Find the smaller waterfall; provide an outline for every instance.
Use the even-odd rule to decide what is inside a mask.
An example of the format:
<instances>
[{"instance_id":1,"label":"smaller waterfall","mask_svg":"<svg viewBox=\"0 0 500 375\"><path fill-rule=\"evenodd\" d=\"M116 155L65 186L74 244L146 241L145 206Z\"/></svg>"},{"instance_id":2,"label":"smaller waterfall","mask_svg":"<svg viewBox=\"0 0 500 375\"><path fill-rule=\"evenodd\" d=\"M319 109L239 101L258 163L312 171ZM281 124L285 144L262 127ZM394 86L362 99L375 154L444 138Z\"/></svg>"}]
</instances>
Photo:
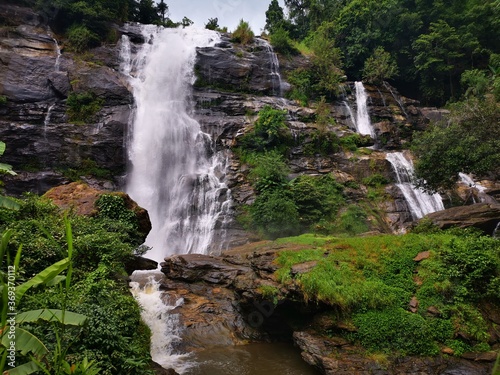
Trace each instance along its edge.
<instances>
[{"instance_id":1,"label":"smaller waterfall","mask_svg":"<svg viewBox=\"0 0 500 375\"><path fill-rule=\"evenodd\" d=\"M266 50L269 56L271 73L270 74L270 78L272 86L272 95L282 97L283 85L280 73L279 66L279 61L277 56L272 47L266 40L258 38L257 41L261 43Z\"/></svg>"},{"instance_id":2,"label":"smaller waterfall","mask_svg":"<svg viewBox=\"0 0 500 375\"><path fill-rule=\"evenodd\" d=\"M343 104L346 108L350 118L350 120L352 124L353 128L357 130L356 121L354 114L351 107L349 105L347 101L343 101Z\"/></svg>"},{"instance_id":3,"label":"smaller waterfall","mask_svg":"<svg viewBox=\"0 0 500 375\"><path fill-rule=\"evenodd\" d=\"M375 133L371 123L369 115L367 106L367 102L368 98L364 87L362 82L358 81L356 83L355 81L357 110L356 119L356 127L359 134L366 135L370 135L371 137L375 137Z\"/></svg>"},{"instance_id":4,"label":"smaller waterfall","mask_svg":"<svg viewBox=\"0 0 500 375\"><path fill-rule=\"evenodd\" d=\"M179 321L179 315L171 312L185 302L181 298L168 304L162 297L163 292L158 289L160 285L159 281L163 275L160 271L153 272L149 271L135 271L131 276L130 288L133 295L141 307L141 317L151 330L151 355L153 360L165 368L172 368L181 373L185 372L190 366L188 359L189 354L175 354L175 346L180 343L181 325Z\"/></svg>"},{"instance_id":5,"label":"smaller waterfall","mask_svg":"<svg viewBox=\"0 0 500 375\"><path fill-rule=\"evenodd\" d=\"M58 72L60 71L60 58L62 54L61 55L61 50L59 45L56 39L54 38L52 38L55 44L57 56L56 55L55 67L55 71Z\"/></svg>"},{"instance_id":6,"label":"smaller waterfall","mask_svg":"<svg viewBox=\"0 0 500 375\"><path fill-rule=\"evenodd\" d=\"M397 185L403 194L407 202L414 220L421 218L426 215L433 212L439 211L444 209L444 207L441 196L438 194L429 194L418 188L414 188L412 184L412 178L414 173L414 169L412 161L408 159L400 152L395 152L386 154L386 159L390 162L397 176Z\"/></svg>"},{"instance_id":7,"label":"smaller waterfall","mask_svg":"<svg viewBox=\"0 0 500 375\"><path fill-rule=\"evenodd\" d=\"M483 186L478 182L474 181L475 180L471 176L461 172L459 173L460 183L461 183L466 186L477 190L477 197L479 198L480 202L484 202L491 201L491 197L490 197L484 192L488 189L487 188ZM473 203L478 203L475 198L473 195Z\"/></svg>"},{"instance_id":8,"label":"smaller waterfall","mask_svg":"<svg viewBox=\"0 0 500 375\"><path fill-rule=\"evenodd\" d=\"M400 98L397 97L393 91L390 85L389 85L385 82L384 81L384 85L389 91L400 108L404 114L406 118L408 118L408 114L405 109L403 104Z\"/></svg>"}]
</instances>

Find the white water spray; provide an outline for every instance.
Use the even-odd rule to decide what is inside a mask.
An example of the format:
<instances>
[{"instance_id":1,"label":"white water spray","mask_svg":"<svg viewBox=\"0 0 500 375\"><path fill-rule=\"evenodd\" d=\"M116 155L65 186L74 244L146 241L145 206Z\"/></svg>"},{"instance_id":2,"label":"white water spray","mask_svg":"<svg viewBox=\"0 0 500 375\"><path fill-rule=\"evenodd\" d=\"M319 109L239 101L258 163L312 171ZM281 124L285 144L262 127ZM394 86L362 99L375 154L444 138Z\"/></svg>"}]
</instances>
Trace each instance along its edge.
<instances>
[{"instance_id":1,"label":"white water spray","mask_svg":"<svg viewBox=\"0 0 500 375\"><path fill-rule=\"evenodd\" d=\"M160 285L159 281L163 276L162 272L140 271L136 271L131 277L132 281L130 285L132 293L141 307L141 317L151 330L151 359L165 368L174 368L178 372L182 373L189 367L188 354L177 354L175 348L181 341L181 325L179 321L179 315L171 311L183 304L183 299L180 298L170 304L163 303L163 292L159 290Z\"/></svg>"},{"instance_id":2,"label":"white water spray","mask_svg":"<svg viewBox=\"0 0 500 375\"><path fill-rule=\"evenodd\" d=\"M414 168L411 159L406 158L402 152L395 152L386 154L386 159L390 162L397 176L397 185L403 194L408 205L411 213L414 220L421 218L426 215L433 212L443 210L444 206L440 194L429 194L419 188L414 188L412 184L412 179L414 172Z\"/></svg>"},{"instance_id":3,"label":"white water spray","mask_svg":"<svg viewBox=\"0 0 500 375\"><path fill-rule=\"evenodd\" d=\"M224 214L228 211L230 199L229 189L218 178L224 175L225 159L215 152L210 137L201 131L199 123L191 116L190 91L195 79L194 68L197 47L214 45L219 39L218 34L210 30L193 28L177 29L166 29L144 25L143 34L146 41L135 59L131 59L130 44L122 43L123 72L128 74L135 70L137 77L129 76L133 89L136 106L134 119L131 129L131 143L128 148L131 170L128 175L126 190L137 203L147 209L152 223L152 229L145 242L153 249L146 255L158 261L171 254L206 253L213 249L212 243L221 241L213 241L216 225L222 225Z\"/></svg>"},{"instance_id":4,"label":"white water spray","mask_svg":"<svg viewBox=\"0 0 500 375\"><path fill-rule=\"evenodd\" d=\"M356 118L356 127L359 134L365 135L369 135L374 138L375 136L375 132L371 124L367 106L367 102L368 98L364 87L362 82L355 82L357 111Z\"/></svg>"}]
</instances>

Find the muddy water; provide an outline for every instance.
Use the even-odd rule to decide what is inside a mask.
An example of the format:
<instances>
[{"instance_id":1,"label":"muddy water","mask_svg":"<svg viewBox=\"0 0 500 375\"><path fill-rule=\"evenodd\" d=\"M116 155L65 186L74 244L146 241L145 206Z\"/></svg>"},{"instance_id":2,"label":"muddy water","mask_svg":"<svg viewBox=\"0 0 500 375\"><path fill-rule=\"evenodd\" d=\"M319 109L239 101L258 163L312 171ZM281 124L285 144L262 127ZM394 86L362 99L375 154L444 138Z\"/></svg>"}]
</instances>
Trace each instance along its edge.
<instances>
[{"instance_id":1,"label":"muddy water","mask_svg":"<svg viewBox=\"0 0 500 375\"><path fill-rule=\"evenodd\" d=\"M289 344L277 343L266 343L262 344L251 344L242 346L227 348L210 349L194 355L189 360L197 364L182 375L316 375L321 374L303 361L300 355L300 351Z\"/></svg>"}]
</instances>

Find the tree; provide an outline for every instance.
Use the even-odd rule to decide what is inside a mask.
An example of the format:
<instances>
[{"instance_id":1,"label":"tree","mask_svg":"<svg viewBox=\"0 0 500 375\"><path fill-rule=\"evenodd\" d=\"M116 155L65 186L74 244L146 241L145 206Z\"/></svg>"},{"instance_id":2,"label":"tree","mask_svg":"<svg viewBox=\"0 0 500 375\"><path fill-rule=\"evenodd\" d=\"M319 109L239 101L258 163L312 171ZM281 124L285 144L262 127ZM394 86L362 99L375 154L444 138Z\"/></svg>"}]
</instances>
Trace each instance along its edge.
<instances>
[{"instance_id":1,"label":"tree","mask_svg":"<svg viewBox=\"0 0 500 375\"><path fill-rule=\"evenodd\" d=\"M266 16L266 22L265 29L271 34L275 33L278 29L283 27L284 21L284 15L283 8L281 8L277 0L272 0L269 6L267 11L265 12Z\"/></svg>"},{"instance_id":2,"label":"tree","mask_svg":"<svg viewBox=\"0 0 500 375\"><path fill-rule=\"evenodd\" d=\"M167 13L168 15L168 9L169 9L167 4L165 4L164 0L161 0L159 4L158 2L157 9L158 12L161 16L162 23L165 23L166 15Z\"/></svg>"},{"instance_id":3,"label":"tree","mask_svg":"<svg viewBox=\"0 0 500 375\"><path fill-rule=\"evenodd\" d=\"M160 20L160 16L158 15L156 6L154 4L153 0L140 0L139 4L138 9L137 21L144 24L152 24Z\"/></svg>"},{"instance_id":4,"label":"tree","mask_svg":"<svg viewBox=\"0 0 500 375\"><path fill-rule=\"evenodd\" d=\"M208 22L205 24L205 28L211 30L217 30L219 27L218 23L218 19L217 17L215 18L209 18Z\"/></svg>"},{"instance_id":5,"label":"tree","mask_svg":"<svg viewBox=\"0 0 500 375\"><path fill-rule=\"evenodd\" d=\"M189 17L184 16L181 22L181 23L184 29L184 27L186 27L191 26L194 22L188 18Z\"/></svg>"},{"instance_id":6,"label":"tree","mask_svg":"<svg viewBox=\"0 0 500 375\"><path fill-rule=\"evenodd\" d=\"M465 69L463 65L464 57L472 56L479 47L477 40L469 33L461 34L453 27L449 25L446 21L440 20L431 24L428 33L420 35L413 45L415 53L415 65L421 77L421 88L423 93L426 98L434 98L440 100L439 105L445 102L448 93L452 98L455 94L455 87L460 76Z\"/></svg>"},{"instance_id":7,"label":"tree","mask_svg":"<svg viewBox=\"0 0 500 375\"><path fill-rule=\"evenodd\" d=\"M452 105L449 123L434 124L428 130L415 136L412 144L412 148L417 158L415 169L418 185L430 191L442 190L452 187L457 180L459 172L472 173L481 176L487 176L497 179L500 175L500 107L493 95L487 94L483 100L473 96Z\"/></svg>"},{"instance_id":8,"label":"tree","mask_svg":"<svg viewBox=\"0 0 500 375\"><path fill-rule=\"evenodd\" d=\"M232 41L238 43L242 44L246 44L250 43L253 39L254 38L254 34L249 25L250 24L242 19L241 19L236 29L232 34Z\"/></svg>"},{"instance_id":9,"label":"tree","mask_svg":"<svg viewBox=\"0 0 500 375\"><path fill-rule=\"evenodd\" d=\"M398 69L397 65L395 61L389 53L385 51L383 47L377 47L374 52L365 62L363 73L363 79L370 83L379 84L386 80L393 78L398 74Z\"/></svg>"}]
</instances>

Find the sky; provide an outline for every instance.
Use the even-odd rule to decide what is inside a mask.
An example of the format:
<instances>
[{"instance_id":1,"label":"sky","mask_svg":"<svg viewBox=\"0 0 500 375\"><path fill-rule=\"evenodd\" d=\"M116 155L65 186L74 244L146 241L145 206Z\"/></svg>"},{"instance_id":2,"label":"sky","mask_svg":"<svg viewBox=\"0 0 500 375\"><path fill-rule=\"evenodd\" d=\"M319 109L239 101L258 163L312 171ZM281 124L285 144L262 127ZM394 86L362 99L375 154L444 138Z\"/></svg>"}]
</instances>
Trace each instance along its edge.
<instances>
[{"instance_id":1,"label":"sky","mask_svg":"<svg viewBox=\"0 0 500 375\"><path fill-rule=\"evenodd\" d=\"M271 0L164 0L169 8L169 15L172 20L176 22L180 21L185 15L194 22L194 26L203 27L207 23L209 18L218 18L218 23L220 27L228 26L228 31L233 31L237 26L240 20L243 19L248 22L255 34L259 35L265 26L265 13L269 6ZM279 0L280 5L284 8L284 0Z\"/></svg>"}]
</instances>

